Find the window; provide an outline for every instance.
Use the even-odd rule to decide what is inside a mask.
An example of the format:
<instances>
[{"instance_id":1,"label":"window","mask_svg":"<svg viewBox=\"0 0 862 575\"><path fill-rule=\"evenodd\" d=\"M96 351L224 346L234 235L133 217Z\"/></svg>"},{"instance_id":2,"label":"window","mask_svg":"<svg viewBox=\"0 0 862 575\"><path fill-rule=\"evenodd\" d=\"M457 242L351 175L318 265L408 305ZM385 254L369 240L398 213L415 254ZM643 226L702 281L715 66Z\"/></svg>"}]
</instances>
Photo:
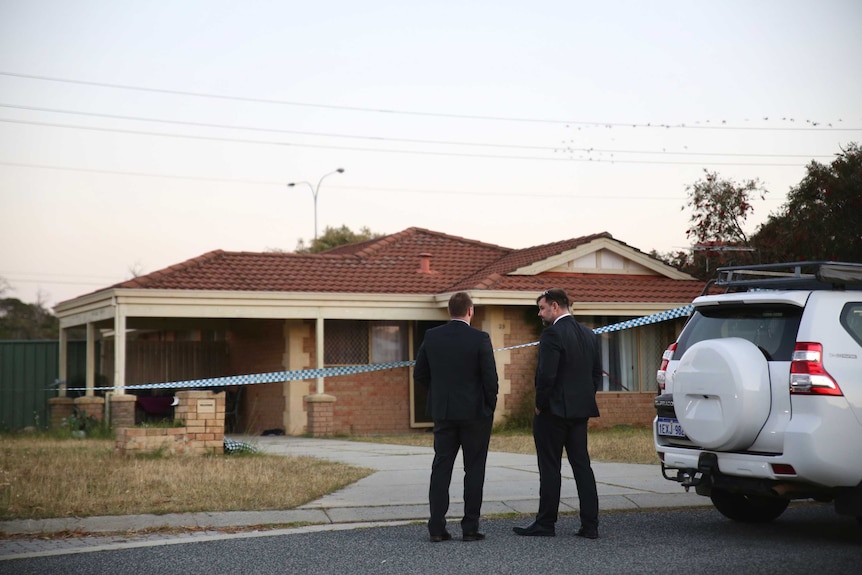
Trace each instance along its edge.
<instances>
[{"instance_id":1,"label":"window","mask_svg":"<svg viewBox=\"0 0 862 575\"><path fill-rule=\"evenodd\" d=\"M388 363L407 359L407 323L402 321L331 320L327 320L324 329L325 365L362 365L370 363Z\"/></svg>"},{"instance_id":2,"label":"window","mask_svg":"<svg viewBox=\"0 0 862 575\"><path fill-rule=\"evenodd\" d=\"M371 322L372 358L372 363L384 363L401 361L406 359L407 339L407 333L406 322Z\"/></svg>"},{"instance_id":3,"label":"window","mask_svg":"<svg viewBox=\"0 0 862 575\"><path fill-rule=\"evenodd\" d=\"M367 321L359 320L326 320L324 330L324 357L326 365L341 365L364 364L368 363L369 350L368 343L369 330Z\"/></svg>"},{"instance_id":4,"label":"window","mask_svg":"<svg viewBox=\"0 0 862 575\"><path fill-rule=\"evenodd\" d=\"M862 303L858 302L852 302L845 305L841 315L841 324L850 335L862 346Z\"/></svg>"},{"instance_id":5,"label":"window","mask_svg":"<svg viewBox=\"0 0 862 575\"><path fill-rule=\"evenodd\" d=\"M703 340L730 337L736 337L746 339L761 349L769 360L780 361L790 361L794 348L803 308L785 305L744 305L732 306L702 307L695 313L681 335L673 359L679 359L689 347Z\"/></svg>"}]
</instances>

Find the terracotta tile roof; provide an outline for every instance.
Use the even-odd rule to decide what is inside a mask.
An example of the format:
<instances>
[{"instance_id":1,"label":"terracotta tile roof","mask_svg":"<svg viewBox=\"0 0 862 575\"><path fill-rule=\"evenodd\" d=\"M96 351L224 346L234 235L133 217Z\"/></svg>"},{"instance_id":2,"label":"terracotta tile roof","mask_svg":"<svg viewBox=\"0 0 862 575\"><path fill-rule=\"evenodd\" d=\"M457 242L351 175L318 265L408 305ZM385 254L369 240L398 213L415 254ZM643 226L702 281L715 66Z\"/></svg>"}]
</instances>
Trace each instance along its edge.
<instances>
[{"instance_id":1,"label":"terracotta tile roof","mask_svg":"<svg viewBox=\"0 0 862 575\"><path fill-rule=\"evenodd\" d=\"M411 228L402 232L361 244L359 250L334 250L318 254L228 252L217 250L162 270L115 285L117 288L226 290L231 291L265 291L375 293L440 293L479 267L484 267L508 253L510 249L417 228ZM424 253L431 254L430 273L420 273L420 256Z\"/></svg>"},{"instance_id":2,"label":"terracotta tile roof","mask_svg":"<svg viewBox=\"0 0 862 575\"><path fill-rule=\"evenodd\" d=\"M533 291L537 295L546 289L555 287L564 288L574 302L632 302L655 303L670 302L687 303L701 294L705 283L697 280L677 280L665 277L637 275L603 274L570 274L554 272L541 274L534 276L505 276L489 288L497 290L519 290Z\"/></svg>"},{"instance_id":3,"label":"terracotta tile roof","mask_svg":"<svg viewBox=\"0 0 862 575\"><path fill-rule=\"evenodd\" d=\"M194 290L436 294L469 289L484 289L540 292L550 287L561 287L571 292L575 301L636 302L685 302L700 294L703 282L640 275L543 273L535 276L508 276L514 270L601 238L613 238L606 232L517 250L414 227L398 233L348 246L342 246L319 254L231 252L217 250L155 272L111 286L117 288ZM421 272L421 254L430 254L430 272Z\"/></svg>"}]
</instances>

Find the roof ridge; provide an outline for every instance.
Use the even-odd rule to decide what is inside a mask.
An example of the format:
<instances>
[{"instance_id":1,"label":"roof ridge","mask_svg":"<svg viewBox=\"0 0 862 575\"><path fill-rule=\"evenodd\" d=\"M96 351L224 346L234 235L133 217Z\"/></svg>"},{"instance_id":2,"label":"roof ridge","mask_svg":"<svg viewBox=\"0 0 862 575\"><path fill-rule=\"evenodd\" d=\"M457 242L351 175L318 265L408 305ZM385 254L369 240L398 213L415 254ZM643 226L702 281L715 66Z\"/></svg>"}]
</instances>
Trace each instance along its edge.
<instances>
[{"instance_id":1,"label":"roof ridge","mask_svg":"<svg viewBox=\"0 0 862 575\"><path fill-rule=\"evenodd\" d=\"M504 250L510 252L515 251L515 248L510 248L496 244L493 244L472 239L436 231L423 228L414 227L409 229L423 232L428 234L445 238L455 240L474 245L496 249Z\"/></svg>"},{"instance_id":2,"label":"roof ridge","mask_svg":"<svg viewBox=\"0 0 862 575\"><path fill-rule=\"evenodd\" d=\"M435 231L424 228L412 226L401 231L380 238L372 244L358 251L354 252L356 256L363 258L368 257L390 245L406 237L410 237L419 233L434 236L472 245L511 252L513 248L508 248L501 246L480 241Z\"/></svg>"},{"instance_id":3,"label":"roof ridge","mask_svg":"<svg viewBox=\"0 0 862 575\"><path fill-rule=\"evenodd\" d=\"M414 230L417 229L411 227L399 232L387 235L376 239L378 240L364 248L354 253L355 256L362 258L367 257L395 242L395 240L408 235Z\"/></svg>"},{"instance_id":4,"label":"roof ridge","mask_svg":"<svg viewBox=\"0 0 862 575\"><path fill-rule=\"evenodd\" d=\"M200 266L207 262L229 254L220 248L197 256L141 276L134 277L128 280L118 283L111 287L125 287L129 288L140 287L145 287L150 283L170 273L188 269Z\"/></svg>"},{"instance_id":5,"label":"roof ridge","mask_svg":"<svg viewBox=\"0 0 862 575\"><path fill-rule=\"evenodd\" d=\"M609 232L605 231L576 237L543 244L540 244L516 250L518 252L523 252L531 250L538 249L560 244L570 244L581 245L592 242L597 239L604 238L611 239L619 242Z\"/></svg>"}]
</instances>

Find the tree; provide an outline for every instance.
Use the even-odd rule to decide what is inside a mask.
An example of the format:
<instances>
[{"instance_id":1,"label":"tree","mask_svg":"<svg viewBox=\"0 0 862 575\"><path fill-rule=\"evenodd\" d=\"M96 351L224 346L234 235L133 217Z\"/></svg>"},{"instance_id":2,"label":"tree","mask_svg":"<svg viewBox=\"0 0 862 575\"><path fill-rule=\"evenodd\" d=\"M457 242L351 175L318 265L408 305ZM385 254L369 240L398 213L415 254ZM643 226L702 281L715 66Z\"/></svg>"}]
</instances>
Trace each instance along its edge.
<instances>
[{"instance_id":1,"label":"tree","mask_svg":"<svg viewBox=\"0 0 862 575\"><path fill-rule=\"evenodd\" d=\"M59 321L42 303L32 304L26 304L15 298L0 299L0 339L4 340L15 339L57 339L59 334Z\"/></svg>"},{"instance_id":2,"label":"tree","mask_svg":"<svg viewBox=\"0 0 862 575\"><path fill-rule=\"evenodd\" d=\"M758 249L761 260L765 262L820 260L851 261L862 262L862 147L857 143L851 143L839 153L829 166L813 161L807 166L807 174L799 184L790 190L786 203L762 225L752 237L752 244Z\"/></svg>"},{"instance_id":3,"label":"tree","mask_svg":"<svg viewBox=\"0 0 862 575\"><path fill-rule=\"evenodd\" d=\"M758 194L761 199L765 198L766 191L757 179L747 181L740 184L730 179L720 179L717 173L704 170L705 178L686 188L688 195L687 205L693 210L690 219L691 226L686 232L687 237L694 238L697 244L716 243L727 245L748 245L749 240L743 228L743 224L753 209L750 201L752 194Z\"/></svg>"},{"instance_id":4,"label":"tree","mask_svg":"<svg viewBox=\"0 0 862 575\"><path fill-rule=\"evenodd\" d=\"M762 200L767 192L757 179L738 183L731 179L723 179L715 172L704 170L704 178L687 187L688 199L682 209L691 208L690 226L686 231L686 237L694 241L690 253L680 252L653 255L664 262L696 277L705 280L711 277L716 267L737 263L751 263L749 239L743 227L746 220L753 210L752 196L758 195Z\"/></svg>"},{"instance_id":5,"label":"tree","mask_svg":"<svg viewBox=\"0 0 862 575\"><path fill-rule=\"evenodd\" d=\"M298 240L295 253L319 253L342 245L355 243L377 238L382 237L384 234L372 232L368 227L364 227L360 228L359 232L354 232L344 225L339 228L326 227L323 234L316 239L310 241L307 247L303 239Z\"/></svg>"}]
</instances>

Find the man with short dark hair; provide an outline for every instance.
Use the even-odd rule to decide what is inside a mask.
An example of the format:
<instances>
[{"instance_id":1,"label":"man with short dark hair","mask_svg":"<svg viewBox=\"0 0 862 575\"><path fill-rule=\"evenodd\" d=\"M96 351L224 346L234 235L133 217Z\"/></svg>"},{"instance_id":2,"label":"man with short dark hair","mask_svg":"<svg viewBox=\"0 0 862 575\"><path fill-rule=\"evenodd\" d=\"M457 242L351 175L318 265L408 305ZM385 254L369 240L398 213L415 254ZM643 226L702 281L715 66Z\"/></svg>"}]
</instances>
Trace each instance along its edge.
<instances>
[{"instance_id":1,"label":"man with short dark hair","mask_svg":"<svg viewBox=\"0 0 862 575\"><path fill-rule=\"evenodd\" d=\"M418 352L413 376L415 382L428 387L427 413L434 421L434 455L429 490L430 517L428 524L431 542L438 542L452 539L451 534L446 529L446 515L449 505L449 490L453 468L459 449L463 451L465 476L464 485L464 514L461 524L463 541L480 541L486 536L479 532L479 521L482 501L486 462L498 390L498 377L489 334L469 326L475 312L472 301L467 293L459 292L450 297L448 308L451 320L447 324L428 330Z\"/></svg>"},{"instance_id":2,"label":"man with short dark hair","mask_svg":"<svg viewBox=\"0 0 862 575\"><path fill-rule=\"evenodd\" d=\"M573 472L579 496L581 526L576 535L591 539L598 539L598 498L594 474L591 467L587 444L588 418L600 416L595 396L602 383L603 375L599 342L594 332L574 319L569 312L569 297L563 289L555 288L544 292L537 298L538 314L546 328L540 337L535 382L536 396L533 428L540 478L540 499L538 513L533 523L526 527L513 527L515 534L527 536L554 536L560 500L562 451L564 447Z\"/></svg>"}]
</instances>

